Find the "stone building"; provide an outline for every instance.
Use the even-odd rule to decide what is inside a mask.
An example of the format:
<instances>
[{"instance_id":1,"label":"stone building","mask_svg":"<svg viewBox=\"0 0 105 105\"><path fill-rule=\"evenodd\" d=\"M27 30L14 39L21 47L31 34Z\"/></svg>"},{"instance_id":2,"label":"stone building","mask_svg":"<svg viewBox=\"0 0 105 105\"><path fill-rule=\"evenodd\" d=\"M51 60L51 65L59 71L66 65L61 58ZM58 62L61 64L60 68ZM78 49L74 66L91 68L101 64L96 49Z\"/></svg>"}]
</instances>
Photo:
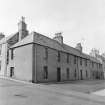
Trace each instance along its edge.
<instances>
[{"instance_id":1,"label":"stone building","mask_svg":"<svg viewBox=\"0 0 105 105\"><path fill-rule=\"evenodd\" d=\"M4 71L5 72L3 68L3 62L2 61L6 62L5 61L3 58L5 54L4 55L5 50L4 47L6 47L2 44L0 44L0 75L4 75ZM5 35L1 33L0 34L0 42L4 37L5 39Z\"/></svg>"},{"instance_id":2,"label":"stone building","mask_svg":"<svg viewBox=\"0 0 105 105\"><path fill-rule=\"evenodd\" d=\"M104 78L103 75L102 63L98 60L84 53L83 54L81 43L78 43L76 47L77 48L74 48L65 44L63 41L63 37L61 33L56 33L53 39L50 38L40 34L36 32L33 32L31 33L23 39L18 42L12 46L10 47L9 54L9 60L7 68L7 75L13 78L14 78L27 81L36 82L34 83L43 82L54 82L67 81L74 80L93 79L102 79Z\"/></svg>"},{"instance_id":3,"label":"stone building","mask_svg":"<svg viewBox=\"0 0 105 105\"><path fill-rule=\"evenodd\" d=\"M101 60L104 73L104 78L105 76L105 53L104 53L102 54L101 55Z\"/></svg>"},{"instance_id":4,"label":"stone building","mask_svg":"<svg viewBox=\"0 0 105 105\"><path fill-rule=\"evenodd\" d=\"M24 17L22 17L22 18L18 24L18 32L15 33L6 37L5 38L3 34L0 34L0 75L5 76L7 76L7 66L9 61L8 57L9 59L9 48L13 45L18 42L22 39L28 35L27 27L26 26L28 25L25 24Z\"/></svg>"},{"instance_id":5,"label":"stone building","mask_svg":"<svg viewBox=\"0 0 105 105\"><path fill-rule=\"evenodd\" d=\"M9 47L17 42L18 42L18 33L16 33L7 37L2 38L0 41L0 52L1 50L0 59L0 67L1 67L0 71L0 75L5 75L6 77L6 73L8 61L8 55Z\"/></svg>"},{"instance_id":6,"label":"stone building","mask_svg":"<svg viewBox=\"0 0 105 105\"><path fill-rule=\"evenodd\" d=\"M90 57L91 56L98 60L102 63L103 73L104 71L104 78L105 76L105 54L104 53L102 54L99 53L99 50L98 50L94 48L93 48L90 53Z\"/></svg>"}]
</instances>

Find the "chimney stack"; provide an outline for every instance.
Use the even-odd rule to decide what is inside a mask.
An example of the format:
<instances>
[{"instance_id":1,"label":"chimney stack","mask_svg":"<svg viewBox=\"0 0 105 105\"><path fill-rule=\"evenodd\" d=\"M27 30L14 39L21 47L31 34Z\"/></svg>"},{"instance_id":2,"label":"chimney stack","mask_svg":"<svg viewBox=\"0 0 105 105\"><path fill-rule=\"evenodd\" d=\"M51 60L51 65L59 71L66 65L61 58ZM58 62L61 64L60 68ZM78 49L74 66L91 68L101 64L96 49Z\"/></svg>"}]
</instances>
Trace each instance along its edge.
<instances>
[{"instance_id":1,"label":"chimney stack","mask_svg":"<svg viewBox=\"0 0 105 105\"><path fill-rule=\"evenodd\" d=\"M81 43L77 43L76 47L75 48L81 52L82 52L82 48L83 50Z\"/></svg>"},{"instance_id":2,"label":"chimney stack","mask_svg":"<svg viewBox=\"0 0 105 105\"><path fill-rule=\"evenodd\" d=\"M27 24L25 23L25 19L22 15L20 22L18 24L19 37L19 40L21 40L28 35Z\"/></svg>"},{"instance_id":3,"label":"chimney stack","mask_svg":"<svg viewBox=\"0 0 105 105\"><path fill-rule=\"evenodd\" d=\"M61 32L59 33L55 33L55 37L53 39L57 41L61 44L63 44L63 37Z\"/></svg>"},{"instance_id":4,"label":"chimney stack","mask_svg":"<svg viewBox=\"0 0 105 105\"><path fill-rule=\"evenodd\" d=\"M2 33L0 33L0 40L6 36Z\"/></svg>"}]
</instances>

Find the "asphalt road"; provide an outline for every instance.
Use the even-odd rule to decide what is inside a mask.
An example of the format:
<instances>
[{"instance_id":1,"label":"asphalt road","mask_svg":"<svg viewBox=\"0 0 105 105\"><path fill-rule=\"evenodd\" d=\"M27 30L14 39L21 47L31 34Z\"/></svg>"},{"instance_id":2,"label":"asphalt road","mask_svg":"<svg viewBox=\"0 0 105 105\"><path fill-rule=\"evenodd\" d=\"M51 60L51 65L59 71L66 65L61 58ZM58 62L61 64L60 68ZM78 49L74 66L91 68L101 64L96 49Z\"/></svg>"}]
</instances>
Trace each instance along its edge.
<instances>
[{"instance_id":1,"label":"asphalt road","mask_svg":"<svg viewBox=\"0 0 105 105\"><path fill-rule=\"evenodd\" d=\"M42 84L27 84L19 82L12 81L10 80L0 79L0 105L105 105L105 97L102 97L94 95L86 94L65 89L66 88L61 88L54 86ZM65 85L67 84L62 84Z\"/></svg>"}]
</instances>

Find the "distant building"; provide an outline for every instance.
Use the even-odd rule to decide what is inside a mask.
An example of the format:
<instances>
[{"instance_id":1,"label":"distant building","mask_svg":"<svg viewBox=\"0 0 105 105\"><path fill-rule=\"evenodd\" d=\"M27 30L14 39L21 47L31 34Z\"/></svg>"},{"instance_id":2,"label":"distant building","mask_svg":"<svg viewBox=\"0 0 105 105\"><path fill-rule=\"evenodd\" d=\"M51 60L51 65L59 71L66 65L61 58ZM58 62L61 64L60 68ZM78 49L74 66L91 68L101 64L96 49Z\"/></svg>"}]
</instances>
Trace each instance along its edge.
<instances>
[{"instance_id":1,"label":"distant building","mask_svg":"<svg viewBox=\"0 0 105 105\"><path fill-rule=\"evenodd\" d=\"M101 53L102 65L104 73L104 78L105 76L105 54L103 53L102 55Z\"/></svg>"},{"instance_id":2,"label":"distant building","mask_svg":"<svg viewBox=\"0 0 105 105\"><path fill-rule=\"evenodd\" d=\"M104 78L105 76L105 54L100 54L99 51L100 50L98 50L94 48L93 48L90 53L90 57L91 56L98 60L102 63L103 73L104 71Z\"/></svg>"},{"instance_id":3,"label":"distant building","mask_svg":"<svg viewBox=\"0 0 105 105\"><path fill-rule=\"evenodd\" d=\"M50 38L40 34L36 32L32 32L32 33L28 35L24 35L28 32L24 32L20 34L26 37L10 47L9 52L9 60L7 68L7 75L13 78L14 78L27 81L36 82L34 83L43 82L57 82L64 81L90 79L102 79L104 78L102 64L100 61L95 58L83 53L82 51L82 47L81 43L78 43L76 47L77 48L74 48L63 43L63 37L61 33L56 33L53 39ZM20 40L22 38L21 36Z\"/></svg>"}]
</instances>

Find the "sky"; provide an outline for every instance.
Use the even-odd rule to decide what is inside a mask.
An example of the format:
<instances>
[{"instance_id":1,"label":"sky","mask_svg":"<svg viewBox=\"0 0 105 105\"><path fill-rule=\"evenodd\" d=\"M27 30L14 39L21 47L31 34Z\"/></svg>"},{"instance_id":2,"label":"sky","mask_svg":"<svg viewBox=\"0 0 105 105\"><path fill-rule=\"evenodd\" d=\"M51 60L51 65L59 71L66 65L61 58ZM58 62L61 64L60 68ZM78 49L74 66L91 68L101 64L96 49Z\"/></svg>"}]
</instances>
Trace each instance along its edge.
<instances>
[{"instance_id":1,"label":"sky","mask_svg":"<svg viewBox=\"0 0 105 105\"><path fill-rule=\"evenodd\" d=\"M51 38L53 38L55 33L59 32L63 32L62 33L64 39L64 43L65 43L73 47L75 47L77 43L82 43L83 48L83 52L88 53L90 52L92 48L95 48L99 50L100 52L100 54L105 52L105 0L0 0L0 32L2 32L7 36L12 34L18 31L18 23L20 20L22 15L23 16L25 17L25 22L27 23L27 27L29 31L29 32L34 31L38 32Z\"/></svg>"}]
</instances>

